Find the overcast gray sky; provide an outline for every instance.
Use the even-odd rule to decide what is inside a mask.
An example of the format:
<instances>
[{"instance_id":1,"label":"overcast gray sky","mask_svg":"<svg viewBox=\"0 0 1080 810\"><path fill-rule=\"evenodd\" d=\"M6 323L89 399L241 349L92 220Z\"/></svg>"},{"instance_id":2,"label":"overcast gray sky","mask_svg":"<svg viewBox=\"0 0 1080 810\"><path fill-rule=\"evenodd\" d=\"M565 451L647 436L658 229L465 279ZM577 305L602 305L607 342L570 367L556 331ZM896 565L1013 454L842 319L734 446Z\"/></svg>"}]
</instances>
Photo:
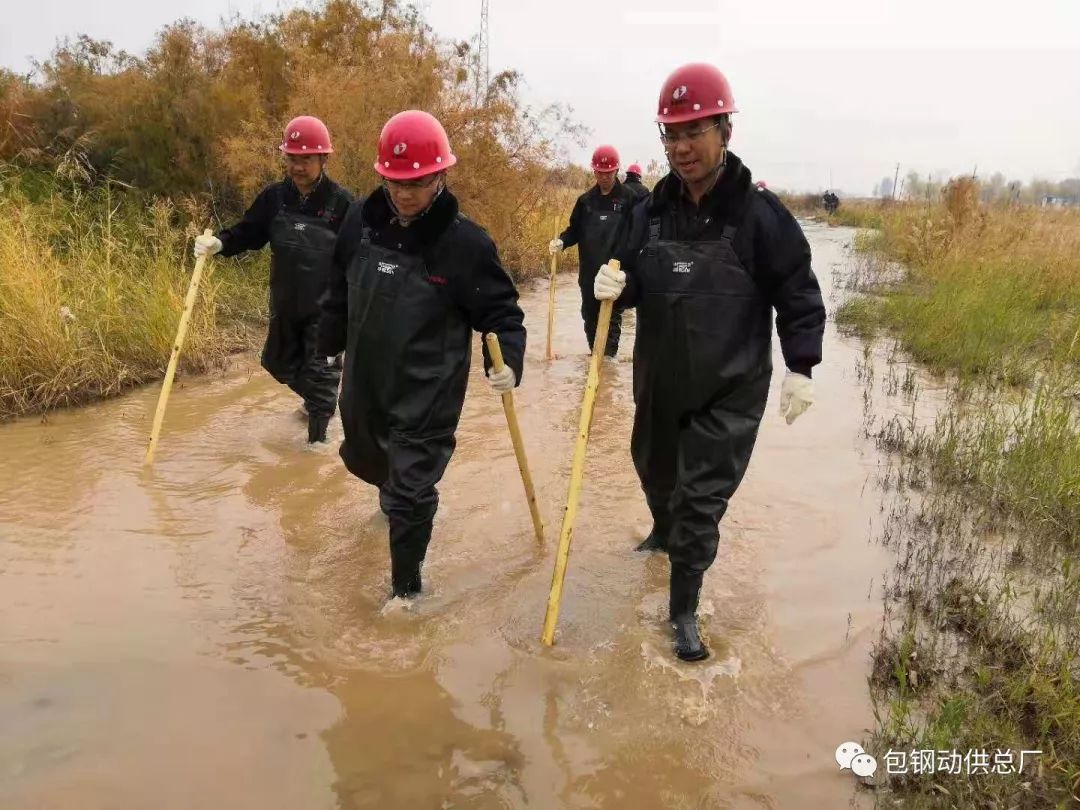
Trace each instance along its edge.
<instances>
[{"instance_id":1,"label":"overcast gray sky","mask_svg":"<svg viewBox=\"0 0 1080 810\"><path fill-rule=\"evenodd\" d=\"M900 161L902 174L913 167L921 173L1002 172L1010 179L1059 179L1080 174L1080 0L1024 0L1016 5L972 0L777 0L755 3L740 0L490 0L491 69L516 68L524 74L530 102L564 101L592 131L589 147L571 150L571 157L584 163L593 143L614 142L626 163L663 157L652 121L660 82L675 65L694 60L712 61L729 75L740 111L736 118L733 146L758 177L777 187L817 190L831 184L849 193L866 193ZM0 37L0 65L22 71L49 52L58 37L85 33L137 52L151 41L155 31L181 13L210 25L234 11L246 15L302 4L288 1L188 0L181 6L138 0L47 0L42 4L8 4ZM480 0L418 0L434 30L450 38L469 38L478 31Z\"/></svg>"}]
</instances>

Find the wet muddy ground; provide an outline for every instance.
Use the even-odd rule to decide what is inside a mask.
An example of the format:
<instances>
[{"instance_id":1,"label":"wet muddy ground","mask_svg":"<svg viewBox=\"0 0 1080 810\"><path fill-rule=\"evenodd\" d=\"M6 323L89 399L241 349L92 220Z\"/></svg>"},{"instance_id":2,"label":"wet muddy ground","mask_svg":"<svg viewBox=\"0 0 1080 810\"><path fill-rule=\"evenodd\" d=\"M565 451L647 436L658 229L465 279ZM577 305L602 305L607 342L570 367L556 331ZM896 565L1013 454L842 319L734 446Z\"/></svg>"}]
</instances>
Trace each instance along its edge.
<instances>
[{"instance_id":1,"label":"wet muddy ground","mask_svg":"<svg viewBox=\"0 0 1080 810\"><path fill-rule=\"evenodd\" d=\"M482 383L479 354L425 569L425 595L409 607L389 602L387 532L372 489L347 475L335 452L341 426L331 425L332 445L309 449L293 396L245 357L222 376L186 380L174 390L156 463L151 473L141 467L157 386L113 402L0 427L0 807L23 808L544 808L835 808L873 804L832 758L839 742L868 738L873 721L866 684L869 650L882 621L881 580L891 561L868 530L881 505L873 480L881 458L863 434L863 387L855 375L862 345L829 329L813 407L790 428L776 413L782 366L777 345L773 395L748 475L721 527L721 554L706 578L701 614L713 657L702 665L676 664L670 653L666 619L667 559L633 552L650 525L630 459L632 317L625 325L620 361L605 365L555 648L539 644L587 362L574 281L562 276L554 362L545 362L546 281L523 292L531 337L525 379L515 395L549 539L544 549L535 542L500 402ZM833 308L833 269L847 260L852 231L808 224L817 272Z\"/></svg>"}]
</instances>

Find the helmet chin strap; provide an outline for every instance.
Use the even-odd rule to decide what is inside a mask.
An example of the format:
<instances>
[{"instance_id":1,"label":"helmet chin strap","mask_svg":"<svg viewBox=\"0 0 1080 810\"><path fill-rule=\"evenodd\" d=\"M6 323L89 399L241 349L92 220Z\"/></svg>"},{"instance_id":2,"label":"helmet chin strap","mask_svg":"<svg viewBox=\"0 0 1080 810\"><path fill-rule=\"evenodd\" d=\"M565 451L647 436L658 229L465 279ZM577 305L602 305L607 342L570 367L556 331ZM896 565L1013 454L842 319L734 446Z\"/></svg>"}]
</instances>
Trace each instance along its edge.
<instances>
[{"instance_id":1,"label":"helmet chin strap","mask_svg":"<svg viewBox=\"0 0 1080 810\"><path fill-rule=\"evenodd\" d=\"M720 160L709 172L706 176L710 181L708 185L710 191L715 185L726 166L728 151L725 143ZM678 170L669 156L669 166L672 171L680 180L685 188L686 182Z\"/></svg>"},{"instance_id":2,"label":"helmet chin strap","mask_svg":"<svg viewBox=\"0 0 1080 810\"><path fill-rule=\"evenodd\" d=\"M426 215L446 188L444 176L440 176L436 191L428 205L420 212L413 216L406 216L401 213L395 204L391 195L384 181L382 186L385 197L394 215L392 219L396 221L404 227L408 227L412 223Z\"/></svg>"}]
</instances>

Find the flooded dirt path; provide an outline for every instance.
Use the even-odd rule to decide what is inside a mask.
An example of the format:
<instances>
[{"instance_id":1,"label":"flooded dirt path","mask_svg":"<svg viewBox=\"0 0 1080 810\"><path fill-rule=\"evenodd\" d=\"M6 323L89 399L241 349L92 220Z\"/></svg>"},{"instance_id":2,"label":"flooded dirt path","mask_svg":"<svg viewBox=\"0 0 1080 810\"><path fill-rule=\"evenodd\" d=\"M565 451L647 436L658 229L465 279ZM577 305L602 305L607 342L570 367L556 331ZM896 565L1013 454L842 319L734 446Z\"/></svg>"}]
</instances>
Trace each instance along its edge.
<instances>
[{"instance_id":1,"label":"flooded dirt path","mask_svg":"<svg viewBox=\"0 0 1080 810\"><path fill-rule=\"evenodd\" d=\"M881 623L880 581L890 559L867 538L881 499L868 480L880 459L862 433L862 388L853 370L862 346L827 329L826 362L816 370L817 404L791 428L775 413L782 370L778 347L774 389L751 469L724 522L718 560L706 578L701 614L714 657L701 666L673 662L665 620L668 562L632 552L650 525L630 459L632 317L626 324L620 362L605 366L555 649L538 644L587 362L574 280L561 276L555 362L543 361L547 293L543 284L523 294L531 339L524 384L515 395L549 538L545 549L536 546L499 400L481 382L478 358L425 569L425 595L409 609L390 604L386 531L374 491L347 475L335 452L341 426L331 425L332 446L309 449L293 397L247 359L220 377L186 381L174 391L153 473L140 467L157 387L106 404L0 427L0 807L25 808L595 808L830 808L872 804L832 760L839 742L863 739L873 722L866 686L868 651ZM821 282L827 289L853 232L807 225Z\"/></svg>"}]
</instances>

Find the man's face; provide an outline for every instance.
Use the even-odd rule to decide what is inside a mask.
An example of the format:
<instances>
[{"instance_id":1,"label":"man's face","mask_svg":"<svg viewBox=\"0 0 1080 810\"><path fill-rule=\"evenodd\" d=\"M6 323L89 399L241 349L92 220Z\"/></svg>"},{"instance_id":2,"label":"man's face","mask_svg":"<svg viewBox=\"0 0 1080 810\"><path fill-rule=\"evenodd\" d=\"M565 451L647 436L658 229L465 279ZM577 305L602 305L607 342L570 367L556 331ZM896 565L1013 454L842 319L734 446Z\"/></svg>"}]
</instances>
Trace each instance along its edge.
<instances>
[{"instance_id":1,"label":"man's face","mask_svg":"<svg viewBox=\"0 0 1080 810\"><path fill-rule=\"evenodd\" d=\"M617 174L615 171L607 172L594 171L594 176L599 187L602 193L606 194L610 192L614 186Z\"/></svg>"},{"instance_id":2,"label":"man's face","mask_svg":"<svg viewBox=\"0 0 1080 810\"><path fill-rule=\"evenodd\" d=\"M440 174L434 174L410 181L401 181L385 180L384 183L398 213L406 217L413 217L418 215L430 206L439 188L439 182Z\"/></svg>"},{"instance_id":3,"label":"man's face","mask_svg":"<svg viewBox=\"0 0 1080 810\"><path fill-rule=\"evenodd\" d=\"M663 138L665 149L669 162L686 183L692 183L701 181L708 177L723 158L725 146L723 129L715 119L702 119L685 123L665 125Z\"/></svg>"},{"instance_id":4,"label":"man's face","mask_svg":"<svg viewBox=\"0 0 1080 810\"><path fill-rule=\"evenodd\" d=\"M286 154L285 159L287 172L289 176L298 187L303 189L311 187L319 179L326 157L317 154L307 155L300 155Z\"/></svg>"}]
</instances>

